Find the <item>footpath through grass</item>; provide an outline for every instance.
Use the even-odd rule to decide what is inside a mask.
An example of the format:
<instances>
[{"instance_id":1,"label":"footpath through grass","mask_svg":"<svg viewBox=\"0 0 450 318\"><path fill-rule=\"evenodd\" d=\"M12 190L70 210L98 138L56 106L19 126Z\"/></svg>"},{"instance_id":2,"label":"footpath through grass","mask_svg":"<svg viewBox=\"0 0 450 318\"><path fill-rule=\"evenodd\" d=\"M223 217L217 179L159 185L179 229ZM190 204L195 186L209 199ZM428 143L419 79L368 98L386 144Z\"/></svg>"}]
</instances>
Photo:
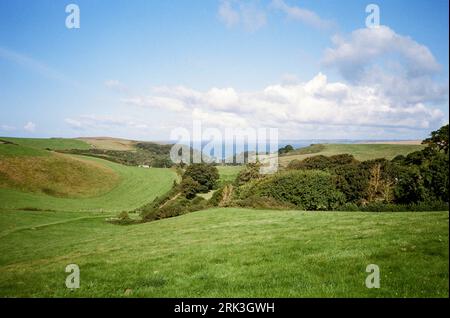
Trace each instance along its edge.
<instances>
[{"instance_id":1,"label":"footpath through grass","mask_svg":"<svg viewBox=\"0 0 450 318\"><path fill-rule=\"evenodd\" d=\"M408 213L314 212L256 210L225 208L197 212L174 218L132 226L118 226L107 223L97 214L53 212L0 211L0 296L5 297L217 297L448 297L448 212ZM79 289L72 291L65 288L65 266L72 263L79 264L82 284ZM365 271L367 264L378 264L381 272L381 289L366 289L364 282L367 275Z\"/></svg>"}]
</instances>

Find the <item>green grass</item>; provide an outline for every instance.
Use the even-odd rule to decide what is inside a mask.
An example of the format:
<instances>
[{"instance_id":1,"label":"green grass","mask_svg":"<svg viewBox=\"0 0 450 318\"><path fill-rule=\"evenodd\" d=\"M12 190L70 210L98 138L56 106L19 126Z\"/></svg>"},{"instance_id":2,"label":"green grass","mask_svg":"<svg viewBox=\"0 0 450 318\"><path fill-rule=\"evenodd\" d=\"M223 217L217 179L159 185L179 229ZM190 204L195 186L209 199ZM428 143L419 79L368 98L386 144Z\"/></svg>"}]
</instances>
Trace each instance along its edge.
<instances>
[{"instance_id":1,"label":"green grass","mask_svg":"<svg viewBox=\"0 0 450 318\"><path fill-rule=\"evenodd\" d=\"M220 176L219 183L230 182L234 181L237 176L242 168L244 167L242 166L217 166L219 173Z\"/></svg>"},{"instance_id":2,"label":"green grass","mask_svg":"<svg viewBox=\"0 0 450 318\"><path fill-rule=\"evenodd\" d=\"M0 184L0 188L5 188L14 189L20 191L38 193L59 197L75 198L78 197L91 197L100 195L109 191L119 183L120 177L113 169L109 168L102 164L89 160L71 156L49 152L44 155L32 152L35 150L39 152L42 150L16 145L5 145L15 148L13 152L6 151L6 156L3 155L3 148L0 144ZM24 149L33 151L24 155Z\"/></svg>"},{"instance_id":3,"label":"green grass","mask_svg":"<svg viewBox=\"0 0 450 318\"><path fill-rule=\"evenodd\" d=\"M38 157L49 156L50 152L40 149L11 144L4 144L0 143L0 160L3 156L3 158L10 157Z\"/></svg>"},{"instance_id":4,"label":"green grass","mask_svg":"<svg viewBox=\"0 0 450 318\"><path fill-rule=\"evenodd\" d=\"M0 188L0 209L13 209L36 208L44 210L71 211L92 211L115 212L135 209L153 200L156 196L161 195L168 191L176 177L176 173L170 169L158 168L143 169L143 168L125 166L104 160L79 156L81 158L108 167L118 174L120 178L119 184L106 193L94 197L80 198L62 198L39 193L25 192L9 188Z\"/></svg>"},{"instance_id":5,"label":"green grass","mask_svg":"<svg viewBox=\"0 0 450 318\"><path fill-rule=\"evenodd\" d=\"M340 154L352 154L356 159L361 161L380 158L392 159L398 155L406 155L412 152L424 149L425 145L414 145L392 144L323 144L323 147L315 145L292 152L287 155L278 157L280 165L284 166L294 159L302 160L308 157L319 155L330 156ZM312 151L308 151L309 148Z\"/></svg>"},{"instance_id":6,"label":"green grass","mask_svg":"<svg viewBox=\"0 0 450 318\"><path fill-rule=\"evenodd\" d=\"M79 149L89 149L91 146L87 143L81 140L77 139L55 138L20 138L4 137L0 137L0 140L5 140L22 146L40 149L44 149L48 148L54 150Z\"/></svg>"},{"instance_id":7,"label":"green grass","mask_svg":"<svg viewBox=\"0 0 450 318\"><path fill-rule=\"evenodd\" d=\"M448 212L408 213L313 212L234 209L228 208L196 212L179 217L134 226L120 226L109 224L95 214L12 211L0 211L0 297L125 297L125 290L131 290L130 297L448 297ZM81 288L72 291L65 288L65 266L72 263L79 264L81 276ZM366 289L364 282L367 275L365 271L367 264L376 264L380 266L381 289Z\"/></svg>"}]
</instances>

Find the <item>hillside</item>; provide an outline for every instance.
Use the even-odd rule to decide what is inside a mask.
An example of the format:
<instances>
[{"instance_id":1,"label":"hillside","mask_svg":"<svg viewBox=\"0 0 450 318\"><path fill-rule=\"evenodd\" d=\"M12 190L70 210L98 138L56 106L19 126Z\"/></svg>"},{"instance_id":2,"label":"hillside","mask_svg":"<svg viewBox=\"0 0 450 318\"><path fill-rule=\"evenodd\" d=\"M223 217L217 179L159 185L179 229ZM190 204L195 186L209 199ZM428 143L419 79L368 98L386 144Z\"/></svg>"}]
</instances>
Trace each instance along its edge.
<instances>
[{"instance_id":1,"label":"hillside","mask_svg":"<svg viewBox=\"0 0 450 318\"><path fill-rule=\"evenodd\" d=\"M169 169L165 169L129 167L99 159L87 157L55 153L34 148L2 143L0 147L0 208L9 208L46 209L66 211L113 211L132 210L154 199L155 196L160 195L169 190L176 177L176 173Z\"/></svg>"},{"instance_id":2,"label":"hillside","mask_svg":"<svg viewBox=\"0 0 450 318\"><path fill-rule=\"evenodd\" d=\"M88 144L93 148L98 149L112 150L125 151L131 151L135 150L135 144L138 142L134 141L125 139L106 137L85 137L81 138L76 138Z\"/></svg>"},{"instance_id":3,"label":"hillside","mask_svg":"<svg viewBox=\"0 0 450 318\"><path fill-rule=\"evenodd\" d=\"M88 160L60 154L42 151L16 145L4 145L0 144L0 189L8 188L12 189L40 194L45 194L56 197L80 198L85 197L93 197L107 192L111 190L120 182L120 176L112 169L104 165Z\"/></svg>"},{"instance_id":4,"label":"hillside","mask_svg":"<svg viewBox=\"0 0 450 318\"><path fill-rule=\"evenodd\" d=\"M405 155L412 152L424 149L425 145L407 144L316 144L308 147L295 150L279 157L279 163L281 166L285 166L291 161L295 159L302 160L308 157L319 155L330 156L340 154L352 154L356 159L361 161L380 158L392 159L398 155Z\"/></svg>"},{"instance_id":5,"label":"hillside","mask_svg":"<svg viewBox=\"0 0 450 318\"><path fill-rule=\"evenodd\" d=\"M272 211L227 208L202 211L164 220L132 226L116 226L105 222L99 214L5 211L0 214L0 296L19 297L228 297L448 297L448 212L434 213L387 213ZM69 290L64 286L65 266L71 263L79 264L81 272L81 289ZM364 268L373 262L381 267L381 289L367 289L364 284L367 274Z\"/></svg>"},{"instance_id":6,"label":"hillside","mask_svg":"<svg viewBox=\"0 0 450 318\"><path fill-rule=\"evenodd\" d=\"M91 146L82 140L65 138L20 138L4 137L0 137L0 142L2 140L19 145L26 147L36 148L41 149L62 150L71 149L81 149L86 150L91 148Z\"/></svg>"}]
</instances>

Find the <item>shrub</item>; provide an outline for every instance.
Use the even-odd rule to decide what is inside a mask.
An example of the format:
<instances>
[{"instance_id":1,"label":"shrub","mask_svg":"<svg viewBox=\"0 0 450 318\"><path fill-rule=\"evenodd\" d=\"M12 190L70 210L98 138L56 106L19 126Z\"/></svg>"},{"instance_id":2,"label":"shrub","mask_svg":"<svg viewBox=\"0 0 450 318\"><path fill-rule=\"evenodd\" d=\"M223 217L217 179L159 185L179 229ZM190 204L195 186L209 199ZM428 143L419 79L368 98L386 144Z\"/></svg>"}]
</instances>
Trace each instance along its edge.
<instances>
[{"instance_id":1,"label":"shrub","mask_svg":"<svg viewBox=\"0 0 450 318\"><path fill-rule=\"evenodd\" d=\"M129 216L128 212L124 211L120 213L119 214L116 218L109 219L109 222L113 224L122 225L128 225L140 223L140 221L138 220L134 220L131 218Z\"/></svg>"},{"instance_id":2,"label":"shrub","mask_svg":"<svg viewBox=\"0 0 450 318\"><path fill-rule=\"evenodd\" d=\"M220 188L215 191L210 199L209 198L208 204L211 206L219 206L219 203L222 201L224 190L228 185L229 187L229 183L225 184L223 184Z\"/></svg>"},{"instance_id":3,"label":"shrub","mask_svg":"<svg viewBox=\"0 0 450 318\"><path fill-rule=\"evenodd\" d=\"M181 191L184 196L188 199L193 199L196 195L198 193L202 191L203 187L196 181L190 177L189 176L184 178L183 179L180 185Z\"/></svg>"},{"instance_id":4,"label":"shrub","mask_svg":"<svg viewBox=\"0 0 450 318\"><path fill-rule=\"evenodd\" d=\"M369 179L369 169L363 169L360 164L345 164L334 168L333 173L333 178L337 189L343 193L346 197L346 201L355 203L360 201L366 198Z\"/></svg>"},{"instance_id":5,"label":"shrub","mask_svg":"<svg viewBox=\"0 0 450 318\"><path fill-rule=\"evenodd\" d=\"M422 172L424 176L424 184L425 188L429 190L432 197L437 200L448 202L449 198L449 155L439 152L437 152L429 161L427 165L422 167Z\"/></svg>"},{"instance_id":6,"label":"shrub","mask_svg":"<svg viewBox=\"0 0 450 318\"><path fill-rule=\"evenodd\" d=\"M289 169L293 169L300 170L298 169L311 170L325 170L331 167L331 162L330 158L322 155L317 155L315 156L309 157L301 161L297 160L291 161L288 166Z\"/></svg>"},{"instance_id":7,"label":"shrub","mask_svg":"<svg viewBox=\"0 0 450 318\"><path fill-rule=\"evenodd\" d=\"M246 165L244 169L240 170L237 177L236 176L235 184L239 186L244 184L252 180L261 178L263 177L260 173L259 169L260 171L261 164L259 163L250 163Z\"/></svg>"},{"instance_id":8,"label":"shrub","mask_svg":"<svg viewBox=\"0 0 450 318\"><path fill-rule=\"evenodd\" d=\"M260 182L255 184L252 190L247 191L261 197L267 197L272 198L278 201L294 205L299 208L310 210L325 210L332 209L340 205L344 202L345 196L335 188L331 174L321 171L313 171L291 171L280 173L265 179Z\"/></svg>"},{"instance_id":9,"label":"shrub","mask_svg":"<svg viewBox=\"0 0 450 318\"><path fill-rule=\"evenodd\" d=\"M293 151L294 149L292 145L286 145L286 146L279 149L278 151L279 155L280 155Z\"/></svg>"},{"instance_id":10,"label":"shrub","mask_svg":"<svg viewBox=\"0 0 450 318\"><path fill-rule=\"evenodd\" d=\"M190 177L201 185L200 192L207 192L215 187L217 182L219 178L219 173L217 167L203 163L198 164L192 164L187 167L185 173L184 171L183 179Z\"/></svg>"},{"instance_id":11,"label":"shrub","mask_svg":"<svg viewBox=\"0 0 450 318\"><path fill-rule=\"evenodd\" d=\"M301 169L308 170L322 170L326 171L342 165L351 164L355 164L360 163L352 155L348 154L340 154L338 155L334 155L329 157L321 155L312 156L305 159L301 161L297 160L291 161L288 165L288 169L293 169L297 170Z\"/></svg>"},{"instance_id":12,"label":"shrub","mask_svg":"<svg viewBox=\"0 0 450 318\"><path fill-rule=\"evenodd\" d=\"M144 221L150 221L163 219L177 216L182 215L187 213L204 209L208 207L207 201L200 197L196 197L192 200L180 196L172 200L161 206L157 209L150 213L145 216Z\"/></svg>"},{"instance_id":13,"label":"shrub","mask_svg":"<svg viewBox=\"0 0 450 318\"><path fill-rule=\"evenodd\" d=\"M421 175L419 167L415 166L398 166L398 173L396 185L394 187L394 194L396 203L403 204L414 203L426 200L427 198L427 190L424 185L422 176Z\"/></svg>"}]
</instances>

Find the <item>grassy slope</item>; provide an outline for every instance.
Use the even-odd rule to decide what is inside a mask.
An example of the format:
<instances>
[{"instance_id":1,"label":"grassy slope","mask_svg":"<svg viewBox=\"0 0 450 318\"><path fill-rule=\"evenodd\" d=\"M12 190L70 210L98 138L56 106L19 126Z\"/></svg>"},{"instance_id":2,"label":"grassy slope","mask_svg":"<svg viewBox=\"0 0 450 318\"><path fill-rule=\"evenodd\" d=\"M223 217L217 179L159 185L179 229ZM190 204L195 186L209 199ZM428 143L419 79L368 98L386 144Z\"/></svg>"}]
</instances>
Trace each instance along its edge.
<instances>
[{"instance_id":1,"label":"grassy slope","mask_svg":"<svg viewBox=\"0 0 450 318\"><path fill-rule=\"evenodd\" d=\"M18 138L4 137L0 137L0 139L12 142L22 146L43 149L49 148L53 150L78 149L89 149L90 145L85 142L81 140L76 139L56 138Z\"/></svg>"},{"instance_id":2,"label":"grassy slope","mask_svg":"<svg viewBox=\"0 0 450 318\"><path fill-rule=\"evenodd\" d=\"M109 150L130 151L134 151L135 147L136 141L129 140L116 138L104 137L91 137L89 138L77 138L80 140L87 143L93 148Z\"/></svg>"},{"instance_id":3,"label":"grassy slope","mask_svg":"<svg viewBox=\"0 0 450 318\"><path fill-rule=\"evenodd\" d=\"M108 192L119 183L120 177L114 170L99 163L88 160L46 151L40 149L8 144L0 144L0 188L8 188L22 191L46 194L59 197L90 197L99 195Z\"/></svg>"},{"instance_id":4,"label":"grassy slope","mask_svg":"<svg viewBox=\"0 0 450 318\"><path fill-rule=\"evenodd\" d=\"M59 198L46 195L22 192L10 189L0 189L0 208L13 208L17 209L24 208L34 208L55 210L62 211L109 211L114 212L134 209L153 200L157 196L166 192L171 188L173 181L176 177L176 173L170 169L158 168L153 168L147 169L135 167L129 167L99 159L89 158L88 160L99 162L115 171L121 178L120 183L110 191L102 195L88 198Z\"/></svg>"},{"instance_id":5,"label":"grassy slope","mask_svg":"<svg viewBox=\"0 0 450 318\"><path fill-rule=\"evenodd\" d=\"M219 182L223 183L224 182L230 182L234 181L243 166L217 166L219 172L220 178Z\"/></svg>"},{"instance_id":6,"label":"grassy slope","mask_svg":"<svg viewBox=\"0 0 450 318\"><path fill-rule=\"evenodd\" d=\"M392 144L324 144L324 149L320 150L319 152L307 154L299 154L294 151L288 155L279 157L279 162L282 166L286 165L291 161L295 159L302 160L308 157L316 155L323 155L328 156L347 153L354 155L355 158L361 161L366 160L380 158L392 159L398 155L405 155L411 152L423 149L424 145L414 145Z\"/></svg>"},{"instance_id":7,"label":"grassy slope","mask_svg":"<svg viewBox=\"0 0 450 318\"><path fill-rule=\"evenodd\" d=\"M126 289L132 290L130 296L137 297L179 296L270 297L282 296L287 297L448 297L448 213L359 213L280 211L263 211L239 209L214 209L150 223L131 226L117 226L109 224L91 214L3 211L0 216L0 296L90 296L123 297ZM81 289L70 291L64 287L66 264L77 263L81 271ZM379 265L381 272L381 289L368 289L364 286L366 266L372 263Z\"/></svg>"},{"instance_id":8,"label":"grassy slope","mask_svg":"<svg viewBox=\"0 0 450 318\"><path fill-rule=\"evenodd\" d=\"M0 173L9 166L12 170L23 164L27 164L27 160L31 160L30 166L35 165L33 169L23 167L17 172L8 177L8 171L4 171L0 176L0 208L33 208L66 211L114 211L131 210L151 201L155 196L160 195L169 190L176 175L172 170L155 168L145 169L134 167L129 167L103 160L86 157L55 154L35 148L4 144L0 144ZM82 197L78 198L58 197L30 191L38 191L39 187L59 191L65 195L77 193ZM85 183L87 185L89 192L84 191L80 186ZM11 180L12 177L16 179L14 185ZM32 181L26 182L27 178ZM20 191L24 189L29 192ZM42 183L37 182L38 178Z\"/></svg>"}]
</instances>

